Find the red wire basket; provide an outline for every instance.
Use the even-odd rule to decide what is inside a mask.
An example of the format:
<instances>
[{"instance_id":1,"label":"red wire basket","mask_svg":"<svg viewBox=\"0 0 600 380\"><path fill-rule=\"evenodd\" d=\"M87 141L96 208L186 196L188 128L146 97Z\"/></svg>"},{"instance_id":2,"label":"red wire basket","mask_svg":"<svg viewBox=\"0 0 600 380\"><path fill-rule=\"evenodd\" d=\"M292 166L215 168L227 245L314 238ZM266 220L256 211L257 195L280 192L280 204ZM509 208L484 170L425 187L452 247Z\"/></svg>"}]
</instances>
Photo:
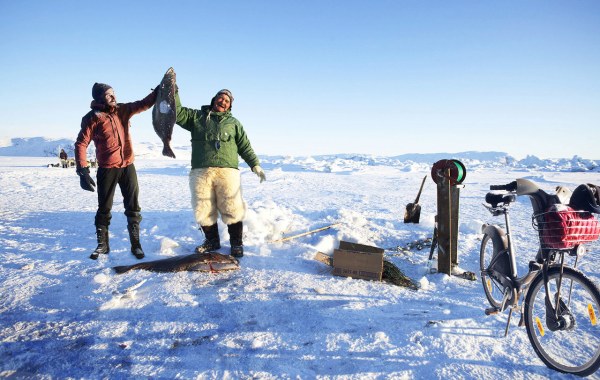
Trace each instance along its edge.
<instances>
[{"instance_id":1,"label":"red wire basket","mask_svg":"<svg viewBox=\"0 0 600 380\"><path fill-rule=\"evenodd\" d=\"M579 244L598 240L600 237L600 224L594 215L588 212L575 210L567 205L560 204L556 204L549 207L547 211L540 214L534 215L532 219L534 228L539 231L542 248L557 249L569 249L574 247Z\"/></svg>"}]
</instances>

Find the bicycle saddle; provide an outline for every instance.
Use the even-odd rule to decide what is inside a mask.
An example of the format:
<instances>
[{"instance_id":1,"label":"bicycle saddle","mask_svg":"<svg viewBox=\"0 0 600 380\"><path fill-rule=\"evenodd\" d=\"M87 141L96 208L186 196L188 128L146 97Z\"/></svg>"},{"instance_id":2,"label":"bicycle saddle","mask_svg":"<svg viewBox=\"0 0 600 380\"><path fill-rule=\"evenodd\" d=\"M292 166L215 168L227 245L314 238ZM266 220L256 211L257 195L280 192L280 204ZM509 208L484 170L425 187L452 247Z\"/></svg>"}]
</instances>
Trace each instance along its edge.
<instances>
[{"instance_id":1,"label":"bicycle saddle","mask_svg":"<svg viewBox=\"0 0 600 380\"><path fill-rule=\"evenodd\" d=\"M517 195L526 195L530 197L533 209L535 214L538 214L545 211L550 205L554 204L561 203L559 197L556 195L552 195L547 193L538 186L538 185L531 181L523 178L516 179L516 191Z\"/></svg>"}]
</instances>

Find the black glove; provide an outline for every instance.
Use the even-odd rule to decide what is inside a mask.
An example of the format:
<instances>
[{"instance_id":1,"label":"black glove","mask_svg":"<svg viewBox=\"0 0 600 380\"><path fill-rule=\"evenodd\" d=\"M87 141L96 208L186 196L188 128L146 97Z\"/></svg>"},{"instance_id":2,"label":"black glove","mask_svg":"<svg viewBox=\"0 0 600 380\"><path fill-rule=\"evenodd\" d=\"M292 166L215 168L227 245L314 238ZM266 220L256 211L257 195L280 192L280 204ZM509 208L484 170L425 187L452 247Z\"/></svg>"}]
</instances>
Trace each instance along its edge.
<instances>
[{"instance_id":1,"label":"black glove","mask_svg":"<svg viewBox=\"0 0 600 380\"><path fill-rule=\"evenodd\" d=\"M90 173L89 167L77 167L76 172L80 178L80 185L82 189L93 192L95 191L95 187L96 185L94 181L91 177L89 173Z\"/></svg>"}]
</instances>

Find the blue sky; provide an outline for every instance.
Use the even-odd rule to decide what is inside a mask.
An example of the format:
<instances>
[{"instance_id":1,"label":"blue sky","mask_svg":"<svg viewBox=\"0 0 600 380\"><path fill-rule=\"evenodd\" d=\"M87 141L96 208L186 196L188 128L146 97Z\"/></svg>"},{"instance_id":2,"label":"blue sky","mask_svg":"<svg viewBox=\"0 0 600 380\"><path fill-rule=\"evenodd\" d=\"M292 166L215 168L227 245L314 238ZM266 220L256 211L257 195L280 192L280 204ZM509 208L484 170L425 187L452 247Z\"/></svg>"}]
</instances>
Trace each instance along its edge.
<instances>
[{"instance_id":1,"label":"blue sky","mask_svg":"<svg viewBox=\"0 0 600 380\"><path fill-rule=\"evenodd\" d=\"M195 108L207 103L220 88L228 88L234 93L233 114L242 122L258 155L311 155L335 153L362 153L380 155L469 151L504 151L518 158L531 154L543 158L580 156L600 160L600 1L326 1L125 1L115 2L0 0L0 130L0 137L25 137L40 136L76 139L82 116L88 112L93 82L112 84L119 102L140 100L158 83L169 66L175 67L183 105ZM149 111L132 118L134 141L158 142ZM189 145L189 133L176 125L174 133L174 145Z\"/></svg>"}]
</instances>

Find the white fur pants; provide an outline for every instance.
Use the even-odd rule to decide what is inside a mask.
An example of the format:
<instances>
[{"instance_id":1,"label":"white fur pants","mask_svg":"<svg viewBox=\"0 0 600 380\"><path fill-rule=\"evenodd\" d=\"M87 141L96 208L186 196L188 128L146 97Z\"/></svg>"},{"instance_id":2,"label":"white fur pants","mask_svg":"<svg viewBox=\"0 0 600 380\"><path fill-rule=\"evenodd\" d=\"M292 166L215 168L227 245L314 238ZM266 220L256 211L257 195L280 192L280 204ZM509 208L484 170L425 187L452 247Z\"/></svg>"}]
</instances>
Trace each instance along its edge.
<instances>
[{"instance_id":1,"label":"white fur pants","mask_svg":"<svg viewBox=\"0 0 600 380\"><path fill-rule=\"evenodd\" d=\"M238 169L210 167L210 168L191 169L189 176L189 183L192 196L192 207L196 221L201 226L210 226L217 222L218 214L220 214L222 221L226 224L232 224L240 221L245 217L246 206L242 197L240 173Z\"/></svg>"}]
</instances>

